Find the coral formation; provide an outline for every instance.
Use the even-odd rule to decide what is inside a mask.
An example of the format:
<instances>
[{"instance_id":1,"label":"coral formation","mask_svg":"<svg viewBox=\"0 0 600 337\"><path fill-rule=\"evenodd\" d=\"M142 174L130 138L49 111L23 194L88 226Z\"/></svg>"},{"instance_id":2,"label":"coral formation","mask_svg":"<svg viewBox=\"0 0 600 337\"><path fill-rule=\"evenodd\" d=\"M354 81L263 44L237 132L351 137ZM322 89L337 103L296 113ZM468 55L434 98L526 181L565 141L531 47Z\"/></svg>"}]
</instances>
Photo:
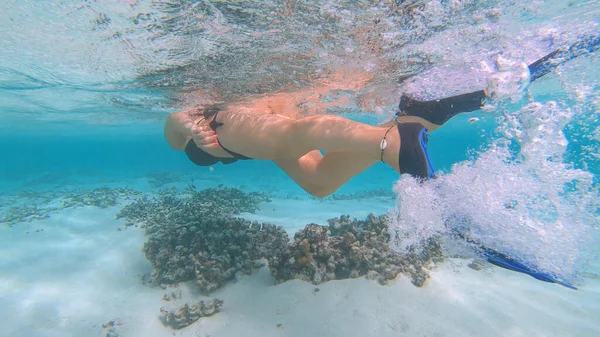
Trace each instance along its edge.
<instances>
[{"instance_id":1,"label":"coral formation","mask_svg":"<svg viewBox=\"0 0 600 337\"><path fill-rule=\"evenodd\" d=\"M392 199L397 196L389 189L378 189L376 190L370 190L360 191L353 193L335 193L323 198L309 197L313 199L326 200L359 200L363 199L384 198Z\"/></svg>"},{"instance_id":2,"label":"coral formation","mask_svg":"<svg viewBox=\"0 0 600 337\"><path fill-rule=\"evenodd\" d=\"M317 284L336 279L356 278L365 275L371 279L376 279L382 284L393 279L400 273L410 276L414 285L422 286L429 275L425 268L431 259L437 258L441 259L441 251L438 243L433 239L426 243L425 249L420 253L415 249L403 254L393 251L390 246L390 237L384 216L376 217L371 213L366 220L352 220L347 216L331 219L328 226L321 226L313 224L308 225L302 230L295 234L293 243L283 255L271 255L268 259L271 273L279 283L292 279L300 279Z\"/></svg>"},{"instance_id":3,"label":"coral formation","mask_svg":"<svg viewBox=\"0 0 600 337\"><path fill-rule=\"evenodd\" d=\"M204 240L202 246L206 247L205 251L201 250L191 257L194 263L195 279L196 285L202 290L208 292L215 290L234 278L237 273L249 274L262 266L257 260L273 255L277 255L286 250L289 240L288 235L282 227L269 224L260 224L256 222L251 223L242 219L223 219L212 223L213 225L200 232L197 237L202 238L207 233L210 240Z\"/></svg>"},{"instance_id":4,"label":"coral formation","mask_svg":"<svg viewBox=\"0 0 600 337\"><path fill-rule=\"evenodd\" d=\"M4 205L11 204L16 206L6 207L0 207L0 223L6 223L10 225L23 222L29 222L49 218L52 213L63 209L72 207L93 206L103 208L117 205L118 203L140 194L139 192L126 188L112 188L105 187L89 190L38 191L21 191L16 195L8 197L1 197ZM56 200L60 201L60 203L52 202ZM58 203L61 207L57 207Z\"/></svg>"},{"instance_id":5,"label":"coral formation","mask_svg":"<svg viewBox=\"0 0 600 337\"><path fill-rule=\"evenodd\" d=\"M36 220L40 220L44 219L49 218L48 210L43 209L39 208L34 204L32 205L25 205L10 207L0 215L0 223L6 223L10 225L21 222L30 222Z\"/></svg>"},{"instance_id":6,"label":"coral formation","mask_svg":"<svg viewBox=\"0 0 600 337\"><path fill-rule=\"evenodd\" d=\"M186 303L180 308L176 310L167 310L161 306L160 311L160 318L162 323L175 329L181 329L190 325L198 320L199 318L211 316L218 312L223 304L223 300L215 299L207 303L201 301L196 305L189 305Z\"/></svg>"},{"instance_id":7,"label":"coral formation","mask_svg":"<svg viewBox=\"0 0 600 337\"><path fill-rule=\"evenodd\" d=\"M66 194L62 203L62 208L88 206L93 206L101 208L106 208L111 206L115 206L121 201L126 198L139 195L141 193L128 188L113 188L103 187L85 191L74 191L66 193Z\"/></svg>"},{"instance_id":8,"label":"coral formation","mask_svg":"<svg viewBox=\"0 0 600 337\"><path fill-rule=\"evenodd\" d=\"M163 302L168 302L168 301L180 299L182 297L182 293L180 288L178 291L173 291L170 293L165 293L163 296Z\"/></svg>"},{"instance_id":9,"label":"coral formation","mask_svg":"<svg viewBox=\"0 0 600 337\"><path fill-rule=\"evenodd\" d=\"M107 330L106 337L120 337L120 335L117 331L116 326L118 326L122 325L121 320L118 318L110 321L104 324L102 324L102 328Z\"/></svg>"},{"instance_id":10,"label":"coral formation","mask_svg":"<svg viewBox=\"0 0 600 337\"><path fill-rule=\"evenodd\" d=\"M117 216L143 223L148 239L144 246L144 253L153 266L152 279L157 282L170 284L184 281L193 280L202 292L212 292L235 278L238 273L248 274L261 266L257 260L285 251L290 240L282 227L244 220L233 216L242 212L254 212L259 202L268 200L267 195L256 193L244 193L239 190L230 188L208 189L200 191L188 188L185 194L164 193L153 199L143 198L125 207Z\"/></svg>"},{"instance_id":11,"label":"coral formation","mask_svg":"<svg viewBox=\"0 0 600 337\"><path fill-rule=\"evenodd\" d=\"M425 243L422 250L412 249L405 253L396 252L390 248L390 237L385 216L376 217L372 213L364 220L351 220L349 216L331 219L328 226L308 225L296 234L292 243L282 227L269 224L261 224L234 217L236 213L256 211L259 202L269 199L263 194L253 193L247 194L237 189L223 188L198 191L189 187L184 194L172 189L163 191L153 199L144 197L126 207L119 213L118 217L127 217L130 221L141 222L149 238L144 246L144 253L153 266L152 280L161 284L172 284L193 279L201 291L209 293L219 288L236 277L238 273L248 274L262 265L257 260L267 259L271 273L278 283L293 279L300 279L317 284L336 279L356 278L362 276L385 283L402 273L410 277L415 285L422 286L428 277L426 267L432 259L441 259L441 250L437 240L431 239Z\"/></svg>"},{"instance_id":12,"label":"coral formation","mask_svg":"<svg viewBox=\"0 0 600 337\"><path fill-rule=\"evenodd\" d=\"M232 188L212 188L196 191L192 184L183 191L172 188L162 190L157 193L158 197L150 198L144 196L125 207L117 214L117 218L126 218L132 221L148 224L154 224L169 221L174 221L180 223L187 223L207 221L226 217L244 212L256 212L259 202L270 201L269 197L262 193L245 193L238 189Z\"/></svg>"}]
</instances>

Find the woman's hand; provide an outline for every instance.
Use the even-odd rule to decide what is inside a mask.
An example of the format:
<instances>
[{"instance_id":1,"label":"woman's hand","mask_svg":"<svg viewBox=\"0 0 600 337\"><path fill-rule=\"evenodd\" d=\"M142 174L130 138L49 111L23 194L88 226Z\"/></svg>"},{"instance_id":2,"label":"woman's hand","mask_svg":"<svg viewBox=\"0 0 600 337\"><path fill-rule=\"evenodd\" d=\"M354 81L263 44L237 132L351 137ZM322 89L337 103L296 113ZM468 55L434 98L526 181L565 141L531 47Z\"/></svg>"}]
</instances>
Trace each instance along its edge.
<instances>
[{"instance_id":1,"label":"woman's hand","mask_svg":"<svg viewBox=\"0 0 600 337\"><path fill-rule=\"evenodd\" d=\"M196 109L189 109L170 114L167 118L164 129L164 134L168 144L173 148L182 151L184 150L186 145L190 139L193 139L197 146L206 150L212 150L211 154L216 150L220 149L217 136L203 116L194 113Z\"/></svg>"},{"instance_id":2,"label":"woman's hand","mask_svg":"<svg viewBox=\"0 0 600 337\"><path fill-rule=\"evenodd\" d=\"M215 132L211 129L207 120L203 117L199 117L189 125L190 135L194 140L197 146L203 149L220 148L220 145L218 141L218 137Z\"/></svg>"}]
</instances>

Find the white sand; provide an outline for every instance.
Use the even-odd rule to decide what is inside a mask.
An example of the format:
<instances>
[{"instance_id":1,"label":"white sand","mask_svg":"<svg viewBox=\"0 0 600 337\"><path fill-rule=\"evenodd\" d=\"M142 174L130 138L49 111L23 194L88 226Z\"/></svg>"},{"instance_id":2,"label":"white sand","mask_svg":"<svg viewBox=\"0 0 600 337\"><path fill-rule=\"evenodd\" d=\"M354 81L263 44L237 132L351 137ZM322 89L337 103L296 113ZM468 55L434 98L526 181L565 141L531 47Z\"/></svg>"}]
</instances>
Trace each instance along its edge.
<instances>
[{"instance_id":1,"label":"white sand","mask_svg":"<svg viewBox=\"0 0 600 337\"><path fill-rule=\"evenodd\" d=\"M158 318L160 306L173 307L186 302L193 303L202 298L189 283L168 290L142 285L141 276L151 270L140 249L145 239L142 230L135 228L117 231L124 223L114 218L119 208L100 209L87 207L66 210L46 220L0 228L0 336L106 336L107 330L100 325L118 317L122 323L114 328L123 337L184 336L525 336L600 336L600 279L589 279L579 292L538 281L528 276L493 267L477 272L465 266L468 261L454 260L441 264L423 288L416 288L403 276L386 287L364 279L336 281L320 285L317 293L313 285L297 280L275 285L266 268L227 286L212 295L225 301L222 312L212 317L201 319L189 327L176 331L162 325ZM383 213L388 205L382 200L330 201L275 200L257 214L247 218L289 225L292 230L310 222L323 223L328 218L344 214L364 218L364 209ZM176 301L162 302L162 295L180 288L184 297Z\"/></svg>"}]
</instances>

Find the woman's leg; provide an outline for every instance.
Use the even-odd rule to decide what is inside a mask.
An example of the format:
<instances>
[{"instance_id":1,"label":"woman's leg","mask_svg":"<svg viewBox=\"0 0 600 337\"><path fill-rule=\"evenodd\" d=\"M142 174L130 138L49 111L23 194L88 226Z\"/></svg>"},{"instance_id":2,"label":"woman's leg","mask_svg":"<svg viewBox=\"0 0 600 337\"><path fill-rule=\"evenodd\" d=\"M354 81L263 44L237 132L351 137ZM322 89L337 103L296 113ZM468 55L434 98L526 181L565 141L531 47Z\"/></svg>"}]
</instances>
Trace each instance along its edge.
<instances>
[{"instance_id":1,"label":"woman's leg","mask_svg":"<svg viewBox=\"0 0 600 337\"><path fill-rule=\"evenodd\" d=\"M377 161L367 159L362 153L354 152L328 152L323 156L319 151L315 150L298 159L289 157L283 158L277 158L272 161L277 165L293 180L308 193L320 198L326 197L335 191L350 179L365 170Z\"/></svg>"},{"instance_id":2,"label":"woman's leg","mask_svg":"<svg viewBox=\"0 0 600 337\"><path fill-rule=\"evenodd\" d=\"M380 159L382 155L380 144L384 136L389 129L356 122L342 117L329 115L319 115L293 120L277 115L262 115L232 111L222 111L217 117L218 121L225 124L217 129L217 134L221 143L232 151L257 159L274 160L278 158L300 158L311 151L316 150L322 150L328 152L360 153L362 158L368 162L374 162ZM397 132L390 132L387 136L387 150L383 154L383 160L399 172L399 168L397 163L400 140Z\"/></svg>"},{"instance_id":3,"label":"woman's leg","mask_svg":"<svg viewBox=\"0 0 600 337\"><path fill-rule=\"evenodd\" d=\"M319 150L314 150L299 158L289 157L278 157L273 159L274 163L280 167L287 175L306 191L311 194L318 197L324 197L332 193L354 176L360 173L375 163L377 161L359 152L328 152L323 156ZM207 151L217 156L230 156L227 152L223 151L215 138L214 133L209 127L207 121L201 121L201 125L198 125L198 133L196 142L202 146L203 150ZM390 123L387 128L394 125L394 123Z\"/></svg>"}]
</instances>

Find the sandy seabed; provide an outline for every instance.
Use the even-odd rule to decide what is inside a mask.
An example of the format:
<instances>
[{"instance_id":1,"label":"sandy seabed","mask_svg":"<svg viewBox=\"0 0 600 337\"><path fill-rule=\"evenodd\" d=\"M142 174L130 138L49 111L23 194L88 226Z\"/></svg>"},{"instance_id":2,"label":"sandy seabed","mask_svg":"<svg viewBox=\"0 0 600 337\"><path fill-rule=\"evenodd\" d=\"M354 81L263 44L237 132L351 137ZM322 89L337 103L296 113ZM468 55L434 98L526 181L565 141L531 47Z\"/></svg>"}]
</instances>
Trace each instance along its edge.
<instances>
[{"instance_id":1,"label":"sandy seabed","mask_svg":"<svg viewBox=\"0 0 600 337\"><path fill-rule=\"evenodd\" d=\"M600 336L600 278L588 278L578 291L538 281L528 276L489 266L480 271L467 268L468 260L451 259L437 266L425 287L417 288L403 275L385 287L363 278L330 282L317 286L296 279L276 286L266 267L206 297L202 296L188 283L166 289L143 284L143 275L151 271L141 249L145 240L143 230L135 227L123 228L124 221L114 219L119 207L104 208L84 207L66 209L43 220L0 227L0 336L38 337L55 336L107 336L109 329L101 326L115 319L117 324L109 331L122 337L185 336L362 336ZM282 224L291 234L308 223L325 224L326 219L345 214L362 219L370 212L383 214L390 205L380 199L331 201L274 199L255 214L242 214L245 218ZM187 328L175 330L163 325L159 318L160 307L173 308L185 304L215 298L225 300L221 312L212 317L202 318ZM181 298L167 302L163 301L163 295L181 291Z\"/></svg>"}]
</instances>

